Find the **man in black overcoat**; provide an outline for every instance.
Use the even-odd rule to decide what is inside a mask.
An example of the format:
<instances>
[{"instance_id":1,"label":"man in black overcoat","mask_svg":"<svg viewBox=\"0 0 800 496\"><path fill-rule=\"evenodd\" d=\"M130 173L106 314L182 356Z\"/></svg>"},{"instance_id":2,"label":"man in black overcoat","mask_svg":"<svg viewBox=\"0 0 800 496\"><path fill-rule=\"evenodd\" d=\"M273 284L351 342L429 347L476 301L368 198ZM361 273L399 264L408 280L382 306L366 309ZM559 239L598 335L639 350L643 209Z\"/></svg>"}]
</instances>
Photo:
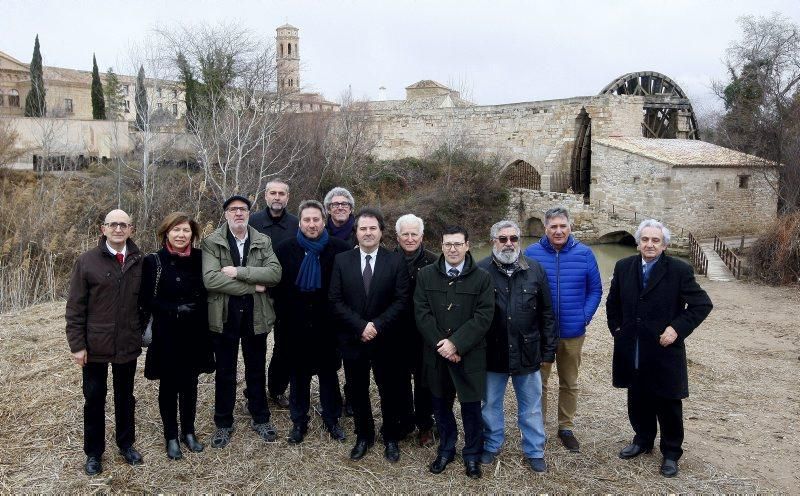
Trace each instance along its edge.
<instances>
[{"instance_id":1,"label":"man in black overcoat","mask_svg":"<svg viewBox=\"0 0 800 496\"><path fill-rule=\"evenodd\" d=\"M628 389L628 417L635 433L634 440L619 453L624 460L652 450L658 425L661 431L660 449L662 454L661 474L672 478L678 471L677 462L683 452L681 447L683 439L682 399L688 397L688 379L685 340L708 315L712 308L711 300L695 280L692 267L684 262L663 253L669 243L670 231L660 222L651 219L642 222L635 235L640 254L620 260L615 267L607 302L608 325L614 340L613 365L613 386Z\"/></svg>"},{"instance_id":2,"label":"man in black overcoat","mask_svg":"<svg viewBox=\"0 0 800 496\"><path fill-rule=\"evenodd\" d=\"M338 331L339 345L344 363L346 381L350 386L350 400L353 406L357 441L350 454L351 460L358 460L364 457L375 439L374 423L370 401L370 369L373 373L379 392L383 420L382 433L385 446L384 457L391 462L399 461L400 454L398 442L402 436L401 421L403 410L400 384L402 363L397 351L397 343L402 341L399 323L409 298L409 274L403 257L380 246L380 240L385 227L382 215L378 210L363 208L355 218L358 248L338 254L335 259L329 294L332 311Z\"/></svg>"},{"instance_id":3,"label":"man in black overcoat","mask_svg":"<svg viewBox=\"0 0 800 496\"><path fill-rule=\"evenodd\" d=\"M293 426L288 438L289 444L298 444L302 442L307 431L309 420L310 388L313 375L318 375L321 410L325 428L334 440L345 441L345 435L338 422L341 415L342 405L337 372L342 363L337 348L336 334L331 328L331 314L328 302L328 294L335 255L351 248L347 243L329 235L325 228L326 214L322 204L314 200L304 200L299 207L299 229L294 238L283 240L275 251L282 268L282 279L272 292L275 301L276 319L276 331L281 333L290 383L289 408Z\"/></svg>"}]
</instances>

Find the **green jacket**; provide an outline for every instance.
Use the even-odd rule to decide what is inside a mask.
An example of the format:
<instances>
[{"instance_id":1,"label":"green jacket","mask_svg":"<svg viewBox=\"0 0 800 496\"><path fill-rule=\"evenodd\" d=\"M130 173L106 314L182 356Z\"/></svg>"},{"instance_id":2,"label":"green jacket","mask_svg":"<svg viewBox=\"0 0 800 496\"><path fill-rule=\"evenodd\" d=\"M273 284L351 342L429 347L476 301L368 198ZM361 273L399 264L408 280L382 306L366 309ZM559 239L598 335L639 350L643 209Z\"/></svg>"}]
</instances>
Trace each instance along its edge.
<instances>
[{"instance_id":1,"label":"green jacket","mask_svg":"<svg viewBox=\"0 0 800 496\"><path fill-rule=\"evenodd\" d=\"M233 279L222 273L220 268L233 265L227 238L228 225L225 223L202 241L202 258L203 280L208 293L209 330L220 333L227 319L228 303L228 296L252 294L254 302L254 334L262 334L270 331L275 320L273 304L268 292L256 293L256 285L260 284L269 287L275 286L281 279L281 266L273 251L269 237L248 226L250 246L247 258L247 266L238 267L238 276Z\"/></svg>"},{"instance_id":2,"label":"green jacket","mask_svg":"<svg viewBox=\"0 0 800 496\"><path fill-rule=\"evenodd\" d=\"M476 265L468 251L463 272L455 278L450 278L444 271L445 263L443 254L437 262L420 269L418 273L414 299L415 316L418 329L423 338L423 377L434 395L442 398L450 388L447 383L452 382L460 402L472 402L483 400L486 381L486 345L485 336L491 325L495 308L494 289L490 275ZM453 363L438 354L436 344L445 337L454 344L462 360L458 363Z\"/></svg>"}]
</instances>

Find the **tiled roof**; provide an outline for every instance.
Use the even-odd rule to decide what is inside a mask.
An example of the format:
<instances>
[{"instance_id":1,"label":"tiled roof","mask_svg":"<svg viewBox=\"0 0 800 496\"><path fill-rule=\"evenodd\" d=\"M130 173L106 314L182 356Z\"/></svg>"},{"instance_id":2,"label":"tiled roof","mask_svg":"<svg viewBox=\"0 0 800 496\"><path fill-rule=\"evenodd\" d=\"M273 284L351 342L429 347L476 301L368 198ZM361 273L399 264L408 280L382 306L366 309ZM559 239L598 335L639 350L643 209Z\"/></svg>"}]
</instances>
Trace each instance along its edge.
<instances>
[{"instance_id":1,"label":"tiled roof","mask_svg":"<svg viewBox=\"0 0 800 496\"><path fill-rule=\"evenodd\" d=\"M471 107L475 105L453 95L445 95L436 95L428 97L400 100L374 101L366 102L366 106L369 110L378 111L411 110L419 110L456 107L460 108Z\"/></svg>"},{"instance_id":2,"label":"tiled roof","mask_svg":"<svg viewBox=\"0 0 800 496\"><path fill-rule=\"evenodd\" d=\"M640 137L610 137L608 138L593 138L593 142L634 154L643 156L678 167L775 167L777 163L700 140L678 139L656 139Z\"/></svg>"},{"instance_id":3,"label":"tiled roof","mask_svg":"<svg viewBox=\"0 0 800 496\"><path fill-rule=\"evenodd\" d=\"M432 80L421 80L405 88L406 89L436 88L451 89L446 86L442 84Z\"/></svg>"}]
</instances>

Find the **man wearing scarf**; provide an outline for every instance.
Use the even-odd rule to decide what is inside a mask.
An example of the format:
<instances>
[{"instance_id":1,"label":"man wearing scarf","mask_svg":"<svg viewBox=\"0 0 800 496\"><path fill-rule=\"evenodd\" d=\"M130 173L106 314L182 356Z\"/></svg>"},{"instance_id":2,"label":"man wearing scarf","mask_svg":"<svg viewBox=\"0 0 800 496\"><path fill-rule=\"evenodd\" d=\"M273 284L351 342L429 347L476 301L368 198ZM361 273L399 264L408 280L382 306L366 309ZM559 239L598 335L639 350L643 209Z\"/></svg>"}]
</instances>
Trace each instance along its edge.
<instances>
[{"instance_id":1,"label":"man wearing scarf","mask_svg":"<svg viewBox=\"0 0 800 496\"><path fill-rule=\"evenodd\" d=\"M322 415L326 429L334 440L345 441L345 435L338 423L342 409L337 372L340 367L341 361L337 348L336 333L331 328L331 318L328 301L328 293L335 254L351 249L347 243L331 236L325 229L326 214L322 204L314 200L303 200L299 206L299 227L294 238L286 239L277 246L275 251L282 268L281 281L273 292L277 317L276 332L281 332L288 367L290 386L289 408L293 427L287 439L290 444L299 444L304 440L309 420L310 390L312 375L318 375Z\"/></svg>"},{"instance_id":2,"label":"man wearing scarf","mask_svg":"<svg viewBox=\"0 0 800 496\"><path fill-rule=\"evenodd\" d=\"M350 247L354 247L357 243L354 230L354 214L355 202L353 196L347 189L340 187L334 187L325 195L324 202L325 208L327 209L328 217L325 228L331 236L348 242Z\"/></svg>"}]
</instances>

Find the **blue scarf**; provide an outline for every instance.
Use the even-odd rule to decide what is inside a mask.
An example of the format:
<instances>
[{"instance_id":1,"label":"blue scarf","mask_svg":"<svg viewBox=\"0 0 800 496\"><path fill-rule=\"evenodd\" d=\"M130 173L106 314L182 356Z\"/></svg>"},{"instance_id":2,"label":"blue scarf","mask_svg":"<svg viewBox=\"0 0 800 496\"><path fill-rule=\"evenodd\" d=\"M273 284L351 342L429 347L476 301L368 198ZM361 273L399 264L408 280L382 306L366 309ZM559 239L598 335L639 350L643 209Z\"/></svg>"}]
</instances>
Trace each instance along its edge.
<instances>
[{"instance_id":1,"label":"blue scarf","mask_svg":"<svg viewBox=\"0 0 800 496\"><path fill-rule=\"evenodd\" d=\"M331 217L329 217L326 226L326 230L330 231L330 234L335 237L341 239L345 241L349 241L351 235L352 235L354 223L354 216L351 214L348 219L343 225L338 227L334 225Z\"/></svg>"},{"instance_id":2,"label":"blue scarf","mask_svg":"<svg viewBox=\"0 0 800 496\"><path fill-rule=\"evenodd\" d=\"M328 243L329 235L327 231L323 229L321 237L315 241L309 239L303 235L300 229L297 230L296 238L300 246L306 251L305 256L301 264L295 283L301 292L313 292L322 287L321 280L321 275L320 254Z\"/></svg>"}]
</instances>

